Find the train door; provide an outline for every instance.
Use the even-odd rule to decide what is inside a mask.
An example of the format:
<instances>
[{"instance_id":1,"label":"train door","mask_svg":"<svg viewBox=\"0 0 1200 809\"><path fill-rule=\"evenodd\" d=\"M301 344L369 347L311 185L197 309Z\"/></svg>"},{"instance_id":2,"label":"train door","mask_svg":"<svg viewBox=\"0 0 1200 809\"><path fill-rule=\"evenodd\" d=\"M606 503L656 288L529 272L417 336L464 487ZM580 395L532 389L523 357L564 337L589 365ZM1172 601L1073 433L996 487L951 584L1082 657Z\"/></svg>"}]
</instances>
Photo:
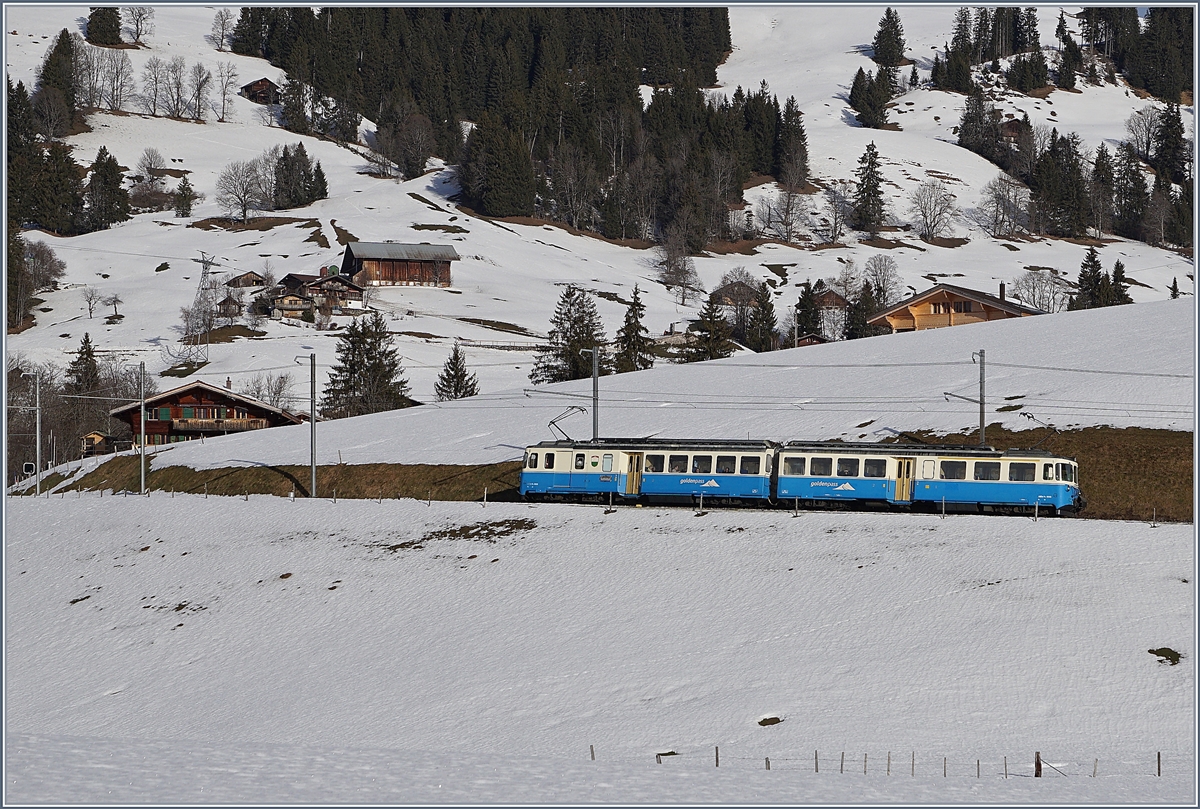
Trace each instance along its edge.
<instances>
[{"instance_id":1,"label":"train door","mask_svg":"<svg viewBox=\"0 0 1200 809\"><path fill-rule=\"evenodd\" d=\"M636 496L640 494L642 475L643 453L627 453L627 472L625 478L624 494L630 496Z\"/></svg>"},{"instance_id":2,"label":"train door","mask_svg":"<svg viewBox=\"0 0 1200 809\"><path fill-rule=\"evenodd\" d=\"M896 471L895 486L892 501L902 503L911 501L913 485L913 467L916 459L910 458L896 458Z\"/></svg>"}]
</instances>

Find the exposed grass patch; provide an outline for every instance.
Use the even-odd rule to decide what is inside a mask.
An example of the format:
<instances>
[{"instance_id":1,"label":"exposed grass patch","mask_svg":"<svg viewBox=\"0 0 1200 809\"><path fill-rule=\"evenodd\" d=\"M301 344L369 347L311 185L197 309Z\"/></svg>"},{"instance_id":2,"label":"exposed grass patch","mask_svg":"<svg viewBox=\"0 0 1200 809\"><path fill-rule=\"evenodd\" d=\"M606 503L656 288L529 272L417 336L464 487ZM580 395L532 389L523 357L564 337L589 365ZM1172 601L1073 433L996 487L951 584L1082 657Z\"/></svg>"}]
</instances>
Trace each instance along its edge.
<instances>
[{"instance_id":1,"label":"exposed grass patch","mask_svg":"<svg viewBox=\"0 0 1200 809\"><path fill-rule=\"evenodd\" d=\"M307 223L315 221L310 219L291 217L259 217L251 219L247 222L240 222L226 217L213 217L191 223L187 226L204 230L225 230L231 232L256 231L266 231L279 226L301 223Z\"/></svg>"},{"instance_id":2,"label":"exposed grass patch","mask_svg":"<svg viewBox=\"0 0 1200 809\"><path fill-rule=\"evenodd\" d=\"M449 224L412 224L412 229L419 231L438 231L446 233L469 233L469 230L457 225Z\"/></svg>"},{"instance_id":3,"label":"exposed grass patch","mask_svg":"<svg viewBox=\"0 0 1200 809\"><path fill-rule=\"evenodd\" d=\"M1023 409L1023 405L1019 404L1009 404L1011 405L1006 405L996 408L996 412L1008 412L1017 411Z\"/></svg>"},{"instance_id":4,"label":"exposed grass patch","mask_svg":"<svg viewBox=\"0 0 1200 809\"><path fill-rule=\"evenodd\" d=\"M518 325L505 322L485 319L465 317L458 318L458 320L502 332L531 337L538 337L538 335Z\"/></svg>"},{"instance_id":5,"label":"exposed grass patch","mask_svg":"<svg viewBox=\"0 0 1200 809\"><path fill-rule=\"evenodd\" d=\"M311 223L305 226L312 226L313 231L305 240L305 242L312 242L324 249L329 249L330 245L329 241L322 231L320 223L316 219L308 221Z\"/></svg>"},{"instance_id":6,"label":"exposed grass patch","mask_svg":"<svg viewBox=\"0 0 1200 809\"><path fill-rule=\"evenodd\" d=\"M124 315L119 314L116 314L105 317L105 325L117 325L124 319ZM47 310L41 310L44 311L49 311Z\"/></svg>"},{"instance_id":7,"label":"exposed grass patch","mask_svg":"<svg viewBox=\"0 0 1200 809\"><path fill-rule=\"evenodd\" d=\"M624 299L617 293L609 291L592 291L592 294L596 296L627 307L632 303L632 301Z\"/></svg>"},{"instance_id":8,"label":"exposed grass patch","mask_svg":"<svg viewBox=\"0 0 1200 809\"><path fill-rule=\"evenodd\" d=\"M436 340L445 339L444 337L430 333L415 331L401 331L396 334L428 340Z\"/></svg>"},{"instance_id":9,"label":"exposed grass patch","mask_svg":"<svg viewBox=\"0 0 1200 809\"><path fill-rule=\"evenodd\" d=\"M1147 650L1149 653L1158 656L1160 663L1166 663L1173 666L1178 664L1184 655L1168 647Z\"/></svg>"},{"instance_id":10,"label":"exposed grass patch","mask_svg":"<svg viewBox=\"0 0 1200 809\"><path fill-rule=\"evenodd\" d=\"M184 362L171 367L161 372L159 377L176 377L183 378L191 375L208 364L208 362L194 363L196 362Z\"/></svg>"},{"instance_id":11,"label":"exposed grass patch","mask_svg":"<svg viewBox=\"0 0 1200 809\"><path fill-rule=\"evenodd\" d=\"M968 243L970 240L966 238L932 237L934 238L923 238L922 241L928 244L941 247L950 248L960 247Z\"/></svg>"},{"instance_id":12,"label":"exposed grass patch","mask_svg":"<svg viewBox=\"0 0 1200 809\"><path fill-rule=\"evenodd\" d=\"M436 211L444 211L441 207L432 202L418 193L408 192L410 197L426 205Z\"/></svg>"},{"instance_id":13,"label":"exposed grass patch","mask_svg":"<svg viewBox=\"0 0 1200 809\"><path fill-rule=\"evenodd\" d=\"M213 343L230 343L239 338L265 337L266 332L252 329L240 324L215 328L206 334L201 334L196 337L180 341L190 344Z\"/></svg>"},{"instance_id":14,"label":"exposed grass patch","mask_svg":"<svg viewBox=\"0 0 1200 809\"><path fill-rule=\"evenodd\" d=\"M335 232L337 240L340 245L345 246L351 242L358 241L357 237L347 230L338 226L335 219L331 219L330 223Z\"/></svg>"}]
</instances>

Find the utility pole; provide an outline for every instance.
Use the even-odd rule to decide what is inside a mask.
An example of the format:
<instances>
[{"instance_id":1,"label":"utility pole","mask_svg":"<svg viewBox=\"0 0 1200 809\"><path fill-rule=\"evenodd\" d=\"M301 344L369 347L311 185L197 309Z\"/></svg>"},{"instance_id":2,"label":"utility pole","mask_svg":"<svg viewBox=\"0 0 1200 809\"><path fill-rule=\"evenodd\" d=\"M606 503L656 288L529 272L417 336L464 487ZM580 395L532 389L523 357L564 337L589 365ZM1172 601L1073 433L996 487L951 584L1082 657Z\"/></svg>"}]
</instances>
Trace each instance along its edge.
<instances>
[{"instance_id":1,"label":"utility pole","mask_svg":"<svg viewBox=\"0 0 1200 809\"><path fill-rule=\"evenodd\" d=\"M580 351L581 355L591 354L592 358L593 406L592 410L593 420L593 442L598 441L598 415L599 393L598 379L599 377L599 362L600 350L599 346L594 346L593 349L584 349Z\"/></svg>"},{"instance_id":2,"label":"utility pole","mask_svg":"<svg viewBox=\"0 0 1200 809\"><path fill-rule=\"evenodd\" d=\"M35 494L40 496L40 484L42 473L41 438L41 418L40 395L40 373L34 373L35 382L36 442L36 458Z\"/></svg>"},{"instance_id":3,"label":"utility pole","mask_svg":"<svg viewBox=\"0 0 1200 809\"><path fill-rule=\"evenodd\" d=\"M979 387L979 398L975 399L948 392L943 393L947 400L951 397L978 404L979 408L979 442L981 446L986 446L985 432L986 422L985 393L985 351L981 349L980 351L972 353L972 363L977 356L980 370Z\"/></svg>"},{"instance_id":4,"label":"utility pole","mask_svg":"<svg viewBox=\"0 0 1200 809\"><path fill-rule=\"evenodd\" d=\"M144 361L140 363L139 380L140 413L139 420L139 459L140 481L140 493L143 497L146 493L145 474L145 421L146 417L145 398L145 365Z\"/></svg>"},{"instance_id":5,"label":"utility pole","mask_svg":"<svg viewBox=\"0 0 1200 809\"><path fill-rule=\"evenodd\" d=\"M315 498L317 494L316 464L317 450L316 405L316 353L309 354L310 368L310 488L310 498ZM294 360L298 365L301 361L302 356L295 356Z\"/></svg>"}]
</instances>

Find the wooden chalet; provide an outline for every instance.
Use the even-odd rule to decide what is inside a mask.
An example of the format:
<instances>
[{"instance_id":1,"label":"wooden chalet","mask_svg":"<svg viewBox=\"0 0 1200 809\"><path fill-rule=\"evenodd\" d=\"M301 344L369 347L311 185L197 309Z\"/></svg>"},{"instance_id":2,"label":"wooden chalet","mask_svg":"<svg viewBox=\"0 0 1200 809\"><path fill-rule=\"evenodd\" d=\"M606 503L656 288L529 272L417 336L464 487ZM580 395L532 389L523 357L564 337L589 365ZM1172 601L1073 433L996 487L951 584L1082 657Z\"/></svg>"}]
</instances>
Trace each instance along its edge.
<instances>
[{"instance_id":1,"label":"wooden chalet","mask_svg":"<svg viewBox=\"0 0 1200 809\"><path fill-rule=\"evenodd\" d=\"M301 419L292 413L257 400L202 381L195 381L146 399L146 445L159 445L246 431L302 423ZM136 402L110 411L111 416L130 425L135 446L141 438L140 403Z\"/></svg>"},{"instance_id":2,"label":"wooden chalet","mask_svg":"<svg viewBox=\"0 0 1200 809\"><path fill-rule=\"evenodd\" d=\"M314 299L298 292L285 291L272 299L272 315L273 319L292 318L298 319L303 317L306 312L314 313Z\"/></svg>"},{"instance_id":3,"label":"wooden chalet","mask_svg":"<svg viewBox=\"0 0 1200 809\"><path fill-rule=\"evenodd\" d=\"M869 325L889 327L894 333L945 327L1010 318L1045 314L1040 310L1006 299L1004 283L1000 284L999 298L979 291L948 284L940 283L925 291L916 294L880 312L868 320Z\"/></svg>"},{"instance_id":4,"label":"wooden chalet","mask_svg":"<svg viewBox=\"0 0 1200 809\"><path fill-rule=\"evenodd\" d=\"M236 288L252 288L265 286L265 277L258 273L253 271L248 271L229 279L225 282L225 286Z\"/></svg>"},{"instance_id":5,"label":"wooden chalet","mask_svg":"<svg viewBox=\"0 0 1200 809\"><path fill-rule=\"evenodd\" d=\"M347 245L341 266L340 274L351 279L361 287L383 285L414 285L447 287L451 285L451 262L461 260L453 247L445 245L352 242Z\"/></svg>"},{"instance_id":6,"label":"wooden chalet","mask_svg":"<svg viewBox=\"0 0 1200 809\"><path fill-rule=\"evenodd\" d=\"M113 453L130 448L131 443L128 439L122 440L114 436L102 433L98 431L94 431L82 437L81 442L81 456L88 457Z\"/></svg>"},{"instance_id":7,"label":"wooden chalet","mask_svg":"<svg viewBox=\"0 0 1200 809\"><path fill-rule=\"evenodd\" d=\"M361 309L364 289L345 276L335 272L330 273L327 268L322 268L320 275L289 273L281 279L278 285L283 294L279 297L290 295L295 299L287 302L294 309L302 306L301 298L311 301L310 308L329 307L336 314L341 314L343 309Z\"/></svg>"},{"instance_id":8,"label":"wooden chalet","mask_svg":"<svg viewBox=\"0 0 1200 809\"><path fill-rule=\"evenodd\" d=\"M796 338L794 342L794 347L801 347L828 343L833 341L819 333L807 333Z\"/></svg>"},{"instance_id":9,"label":"wooden chalet","mask_svg":"<svg viewBox=\"0 0 1200 809\"><path fill-rule=\"evenodd\" d=\"M266 105L280 103L280 87L267 78L264 77L241 87L239 92L242 96L255 103Z\"/></svg>"},{"instance_id":10,"label":"wooden chalet","mask_svg":"<svg viewBox=\"0 0 1200 809\"><path fill-rule=\"evenodd\" d=\"M216 312L218 317L228 319L235 319L241 315L244 307L241 301L233 297L233 295L229 295L216 304Z\"/></svg>"}]
</instances>

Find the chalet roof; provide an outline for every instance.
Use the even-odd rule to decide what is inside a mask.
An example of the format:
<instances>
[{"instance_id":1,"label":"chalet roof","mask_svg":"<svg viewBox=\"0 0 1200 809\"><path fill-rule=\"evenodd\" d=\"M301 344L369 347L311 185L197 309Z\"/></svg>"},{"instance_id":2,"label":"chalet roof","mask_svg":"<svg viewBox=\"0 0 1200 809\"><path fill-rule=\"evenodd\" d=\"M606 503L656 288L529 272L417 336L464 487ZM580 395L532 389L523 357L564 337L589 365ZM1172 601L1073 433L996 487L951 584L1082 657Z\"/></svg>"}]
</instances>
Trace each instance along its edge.
<instances>
[{"instance_id":1,"label":"chalet roof","mask_svg":"<svg viewBox=\"0 0 1200 809\"><path fill-rule=\"evenodd\" d=\"M232 294L228 295L216 305L220 306L230 304L241 306L241 302L236 299Z\"/></svg>"},{"instance_id":2,"label":"chalet roof","mask_svg":"<svg viewBox=\"0 0 1200 809\"><path fill-rule=\"evenodd\" d=\"M756 297L758 290L753 286L743 281L734 280L713 290L712 294L718 298L731 298L729 299L741 298L749 300Z\"/></svg>"},{"instance_id":3,"label":"chalet roof","mask_svg":"<svg viewBox=\"0 0 1200 809\"><path fill-rule=\"evenodd\" d=\"M265 278L260 274L255 271L247 271L231 277L224 283L227 285L231 284L241 279L252 277L256 278L261 281L265 282Z\"/></svg>"},{"instance_id":4,"label":"chalet roof","mask_svg":"<svg viewBox=\"0 0 1200 809\"><path fill-rule=\"evenodd\" d=\"M849 302L846 298L836 291L827 287L819 291L814 286L813 290L814 294L814 298L820 308L849 308Z\"/></svg>"},{"instance_id":5,"label":"chalet roof","mask_svg":"<svg viewBox=\"0 0 1200 809\"><path fill-rule=\"evenodd\" d=\"M289 273L279 280L279 286L293 286L306 285L321 279L321 275L292 273ZM288 283L290 278L294 282L291 284Z\"/></svg>"},{"instance_id":6,"label":"chalet roof","mask_svg":"<svg viewBox=\"0 0 1200 809\"><path fill-rule=\"evenodd\" d=\"M360 242L352 242L347 245L347 252L360 259L372 259L424 261L456 261L461 260L453 247L446 245Z\"/></svg>"},{"instance_id":7,"label":"chalet roof","mask_svg":"<svg viewBox=\"0 0 1200 809\"><path fill-rule=\"evenodd\" d=\"M329 282L336 281L358 291L362 291L363 287L355 283L346 275L337 274L317 277L313 280L306 283L305 287L318 287L323 286Z\"/></svg>"},{"instance_id":8,"label":"chalet roof","mask_svg":"<svg viewBox=\"0 0 1200 809\"><path fill-rule=\"evenodd\" d=\"M814 340L821 343L828 343L832 340L819 333L811 332L798 336L795 341L798 342L805 340Z\"/></svg>"},{"instance_id":9,"label":"chalet roof","mask_svg":"<svg viewBox=\"0 0 1200 809\"><path fill-rule=\"evenodd\" d=\"M272 87L278 89L278 85L276 84L268 78L263 77L242 86L240 89L245 90L261 83L265 82Z\"/></svg>"},{"instance_id":10,"label":"chalet roof","mask_svg":"<svg viewBox=\"0 0 1200 809\"><path fill-rule=\"evenodd\" d=\"M246 404L278 415L295 423L301 423L300 419L288 411L270 405L262 401L203 381L197 380L146 398L145 403L148 408L159 402L181 395L192 390L198 390L220 395L228 399ZM138 401L130 404L110 410L110 416L115 416L135 410L141 405Z\"/></svg>"},{"instance_id":11,"label":"chalet roof","mask_svg":"<svg viewBox=\"0 0 1200 809\"><path fill-rule=\"evenodd\" d=\"M888 316L933 297L939 293L947 293L962 298L978 302L1016 316L1044 314L1042 310L1026 306L1009 299L1003 299L983 292L945 283L938 283L929 289L915 294L880 312L869 319L868 323L882 323Z\"/></svg>"}]
</instances>

